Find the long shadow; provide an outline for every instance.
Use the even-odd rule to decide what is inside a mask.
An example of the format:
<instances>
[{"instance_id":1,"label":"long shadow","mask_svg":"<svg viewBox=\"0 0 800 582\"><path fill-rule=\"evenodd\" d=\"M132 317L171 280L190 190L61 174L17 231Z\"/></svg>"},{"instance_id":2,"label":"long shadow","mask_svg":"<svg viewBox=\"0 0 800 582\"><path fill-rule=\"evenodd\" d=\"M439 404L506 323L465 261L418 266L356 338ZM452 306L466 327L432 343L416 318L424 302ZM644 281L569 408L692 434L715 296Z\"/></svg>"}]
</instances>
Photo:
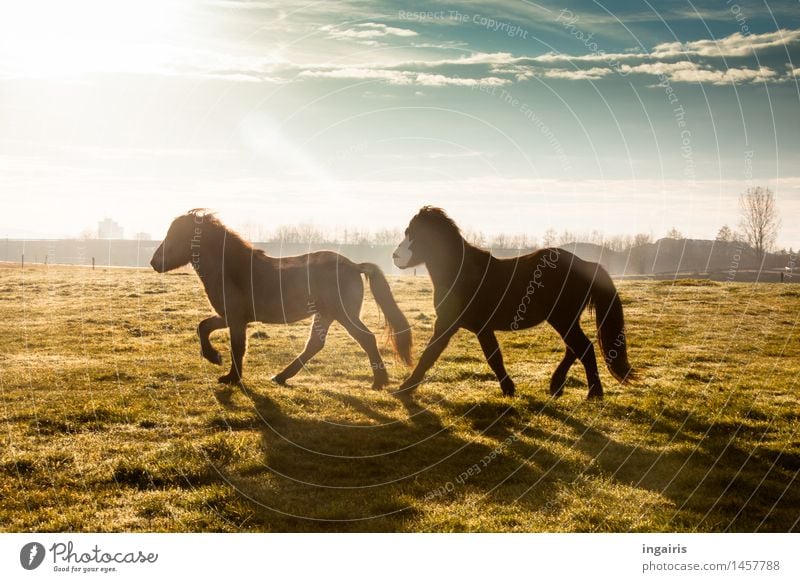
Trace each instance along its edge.
<instances>
[{"instance_id":1,"label":"long shadow","mask_svg":"<svg viewBox=\"0 0 800 582\"><path fill-rule=\"evenodd\" d=\"M747 452L738 445L734 428L706 424L696 419L687 422L687 418L667 412L651 425L655 430L670 435L681 445L666 451L657 451L645 446L618 442L557 407L545 407L542 412L570 427L577 438L552 437L591 456L604 474L621 483L655 492L670 498L676 509L674 517L667 526L671 529L686 530L788 532L797 527L797 508L800 504L800 488L797 484L798 466L796 457L790 453L784 455L761 446Z\"/></svg>"},{"instance_id":2,"label":"long shadow","mask_svg":"<svg viewBox=\"0 0 800 582\"><path fill-rule=\"evenodd\" d=\"M452 416L470 424L477 441L466 439L411 395L397 399L407 414L401 422L358 398L333 391L326 392L375 423L346 426L287 412L269 397L245 388L241 390L251 402L257 417L244 429L260 431L264 463L246 473L229 477L239 495L257 508L249 526L271 531L385 531L418 530L419 508L487 499L496 505L515 505L527 512L552 511L563 485L597 477L668 498L675 510L656 527L667 530L754 531L789 531L796 526L796 507L800 506L796 456L763 450L744 451L732 434L698 421L688 427L685 418L664 414L655 422L645 418L636 420L672 437L676 446L655 448L617 441L554 403L522 397L511 403L496 401L442 405L454 407ZM518 411L526 408L568 427L568 431L549 432L521 419ZM579 451L593 462L579 462L552 452L565 447ZM463 528L456 519L436 529ZM226 395L219 402L240 411Z\"/></svg>"},{"instance_id":3,"label":"long shadow","mask_svg":"<svg viewBox=\"0 0 800 582\"><path fill-rule=\"evenodd\" d=\"M408 421L399 421L371 408L366 402L340 394L334 396L377 422L374 426L344 426L309 417L286 414L274 400L265 395L243 388L243 393L252 401L257 417L264 455L264 466L246 476L229 477L239 495L259 507L248 525L272 531L395 531L415 529L414 520L419 517L415 508L426 501L448 503L468 496L509 498L513 502L510 484L521 490L539 479L544 471L538 463L555 462L555 458L543 452L536 462L523 462L504 447L502 455L494 447L461 438L434 413L425 409L411 397L399 400L408 413ZM542 489L549 489L527 505L535 511L554 492L552 483L543 482ZM513 415L500 415L496 422L510 424L496 434L512 434Z\"/></svg>"}]
</instances>

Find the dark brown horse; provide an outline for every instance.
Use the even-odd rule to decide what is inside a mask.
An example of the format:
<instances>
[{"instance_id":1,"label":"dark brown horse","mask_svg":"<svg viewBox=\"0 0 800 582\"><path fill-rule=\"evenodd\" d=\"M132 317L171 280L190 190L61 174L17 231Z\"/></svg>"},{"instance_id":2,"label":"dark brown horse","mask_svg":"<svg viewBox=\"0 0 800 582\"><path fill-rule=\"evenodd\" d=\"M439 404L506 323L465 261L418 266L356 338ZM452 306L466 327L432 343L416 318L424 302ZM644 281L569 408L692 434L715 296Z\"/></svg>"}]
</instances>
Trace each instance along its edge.
<instances>
[{"instance_id":1,"label":"dark brown horse","mask_svg":"<svg viewBox=\"0 0 800 582\"><path fill-rule=\"evenodd\" d=\"M513 396L516 385L507 375L495 330L512 331L532 327L546 320L560 334L567 346L566 353L551 379L550 392L553 396L561 396L569 367L579 358L584 365L589 388L588 398L602 398L603 393L593 346L580 327L580 317L587 305L596 311L599 343L610 372L620 382L633 379L633 372L627 358L627 346L622 305L612 279L599 264L584 261L565 250L549 248L512 259L499 259L467 242L454 222L441 209L425 206L410 222L405 232L406 237L392 256L397 267L404 268L425 264L434 286L434 302L437 315L433 334L412 374L400 387L399 391L411 390L419 384L458 330L464 328L476 334L488 363L496 375L504 395Z\"/></svg>"},{"instance_id":2,"label":"dark brown horse","mask_svg":"<svg viewBox=\"0 0 800 582\"><path fill-rule=\"evenodd\" d=\"M357 264L334 252L324 251L284 258L269 257L222 224L213 214L197 209L174 219L166 237L152 257L151 266L160 274L190 263L200 277L210 302L217 314L202 321L198 328L202 355L213 364L222 364L221 354L210 344L209 333L226 327L230 328L232 361L230 372L219 378L219 382L227 384L240 383L242 376L242 367L246 346L246 327L249 322L290 323L314 316L311 331L304 352L272 379L281 385L295 375L324 345L330 325L337 320L368 354L374 376L373 389L388 385L388 376L373 333L361 322L360 315L364 291L361 274L367 275L373 296L385 315L394 348L403 360L410 365L412 337L409 325L394 299L386 279L379 267L370 263Z\"/></svg>"}]
</instances>

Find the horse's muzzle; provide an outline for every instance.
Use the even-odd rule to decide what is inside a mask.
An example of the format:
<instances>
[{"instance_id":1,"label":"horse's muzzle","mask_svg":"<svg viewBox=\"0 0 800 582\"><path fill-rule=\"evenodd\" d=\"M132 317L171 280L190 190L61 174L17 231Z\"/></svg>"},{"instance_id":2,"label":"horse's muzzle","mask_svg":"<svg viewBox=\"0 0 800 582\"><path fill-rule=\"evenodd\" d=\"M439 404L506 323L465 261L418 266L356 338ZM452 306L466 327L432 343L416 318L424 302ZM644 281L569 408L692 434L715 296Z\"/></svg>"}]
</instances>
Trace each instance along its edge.
<instances>
[{"instance_id":1,"label":"horse's muzzle","mask_svg":"<svg viewBox=\"0 0 800 582\"><path fill-rule=\"evenodd\" d=\"M165 259L164 247L163 243L159 247L154 253L150 261L150 265L156 272L161 273L165 272L165 265L164 267Z\"/></svg>"},{"instance_id":2,"label":"horse's muzzle","mask_svg":"<svg viewBox=\"0 0 800 582\"><path fill-rule=\"evenodd\" d=\"M156 252L150 261L150 265L156 272L161 273L165 272L164 265L164 258L162 252Z\"/></svg>"}]
</instances>

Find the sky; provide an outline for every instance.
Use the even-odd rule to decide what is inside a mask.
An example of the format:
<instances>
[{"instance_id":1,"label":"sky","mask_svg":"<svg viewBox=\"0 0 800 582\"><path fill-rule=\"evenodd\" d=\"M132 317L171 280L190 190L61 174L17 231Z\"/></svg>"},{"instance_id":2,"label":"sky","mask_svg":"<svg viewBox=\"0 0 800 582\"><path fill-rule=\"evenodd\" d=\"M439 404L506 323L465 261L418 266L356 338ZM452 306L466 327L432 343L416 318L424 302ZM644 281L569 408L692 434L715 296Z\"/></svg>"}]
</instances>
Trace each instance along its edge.
<instances>
[{"instance_id":1,"label":"sky","mask_svg":"<svg viewBox=\"0 0 800 582\"><path fill-rule=\"evenodd\" d=\"M422 204L441 205L467 230L540 236L546 229L611 235L649 233L658 239L674 226L687 237L712 239L723 224L738 226L738 195L748 187L763 186L773 189L782 218L778 247L800 247L800 6L796 0L541 2L515 0L441 3L334 0L319 1L269 0L0 0L0 237L77 237L106 216L115 219L130 234L143 231L161 239L172 218L194 207L209 207L244 233L267 232L282 224L313 224L323 229L402 229Z\"/></svg>"}]
</instances>

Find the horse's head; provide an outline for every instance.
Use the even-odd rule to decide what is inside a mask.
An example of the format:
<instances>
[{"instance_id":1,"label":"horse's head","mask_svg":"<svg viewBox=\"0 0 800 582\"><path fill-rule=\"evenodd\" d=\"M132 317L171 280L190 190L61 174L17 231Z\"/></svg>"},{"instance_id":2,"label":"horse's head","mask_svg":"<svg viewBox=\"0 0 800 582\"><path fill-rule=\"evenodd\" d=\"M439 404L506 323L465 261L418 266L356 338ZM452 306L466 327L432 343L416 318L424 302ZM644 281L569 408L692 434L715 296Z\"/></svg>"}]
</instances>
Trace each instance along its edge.
<instances>
[{"instance_id":1,"label":"horse's head","mask_svg":"<svg viewBox=\"0 0 800 582\"><path fill-rule=\"evenodd\" d=\"M178 268L187 264L198 254L203 225L204 213L199 210L192 210L186 214L178 217L171 224L164 240L155 252L150 262L155 271L162 273Z\"/></svg>"},{"instance_id":2,"label":"horse's head","mask_svg":"<svg viewBox=\"0 0 800 582\"><path fill-rule=\"evenodd\" d=\"M395 265L400 268L410 268L427 262L431 251L450 245L450 241L461 240L460 232L457 226L449 216L440 208L425 206L412 218L405 232L405 238L393 253L392 257Z\"/></svg>"}]
</instances>

